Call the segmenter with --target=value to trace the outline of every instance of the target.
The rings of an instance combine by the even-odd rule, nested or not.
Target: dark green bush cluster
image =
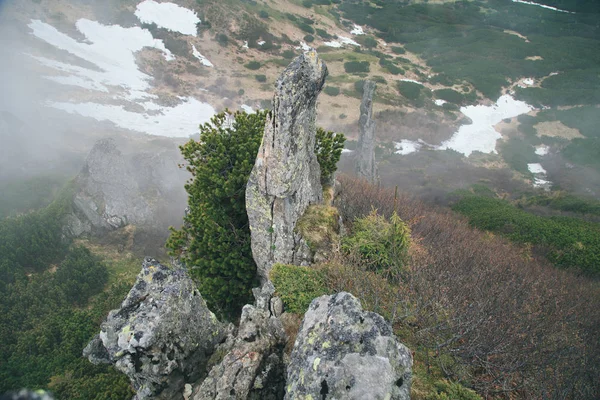
[[[455,204],[453,209],[467,216],[471,224],[481,229],[488,230],[502,234],[519,243],[529,243],[546,248],[548,252],[547,256],[550,261],[559,267],[579,269],[586,273],[596,275],[600,274],[600,225],[575,218],[563,217],[544,217],[531,214],[518,208],[503,200],[486,197],[474,196],[466,196]]]
[[[388,60],[384,58],[380,58],[379,63],[381,66],[388,70],[391,74],[396,75],[404,75],[405,71],[404,69],[399,67],[392,61]]]
[[[460,105],[464,103],[465,99],[464,95],[461,93],[451,89],[440,89],[434,91],[434,95],[437,99],[441,99],[446,101],[452,103]]]
[[[228,45],[229,39],[227,35],[223,33],[219,33],[218,35],[217,33],[216,39],[219,45],[223,47],[225,47]]]
[[[582,13],[569,14],[503,1],[492,0],[484,2],[459,1],[440,4],[411,4],[399,7],[396,2],[343,2],[339,7],[345,18],[362,25],[368,25],[378,30],[381,38],[390,43],[403,43],[404,47],[394,46],[391,50],[400,54],[405,49],[419,54],[435,72],[449,78],[443,82],[448,86],[453,82],[467,81],[487,97],[495,100],[500,94],[501,88],[507,86],[509,82],[524,76],[541,78],[555,71],[565,71],[545,80],[540,88],[521,88],[517,91],[519,96],[534,105],[599,104],[598,67],[600,63],[600,53],[596,51],[600,44],[600,32],[590,14]],[[529,42],[503,31],[514,30],[528,37]],[[541,56],[541,60],[527,59],[533,56]]]
[[[304,38],[303,38],[306,43],[312,43],[314,40],[315,39],[314,36],[309,34],[310,35],[305,35]]]
[[[275,264],[270,272],[270,278],[276,290],[276,294],[281,298],[285,306],[286,311],[299,314],[304,314],[314,298],[327,294],[328,290],[326,284],[325,273],[321,270],[311,267]]]
[[[293,59],[296,55],[296,54],[294,51],[290,50],[286,50],[282,52],[282,56],[287,60],[289,60]]]
[[[261,63],[257,61],[251,61],[244,65],[247,69],[253,70],[257,70],[261,68]]]
[[[267,81],[267,79],[266,75],[259,74],[261,75],[255,75],[255,79],[259,82],[263,83]]]
[[[397,84],[398,90],[400,94],[409,100],[418,107],[424,106],[423,95],[424,89],[423,85],[416,83],[408,81],[398,81]]]
[[[344,63],[344,68],[347,73],[363,73],[361,72],[368,73],[370,70],[370,63],[367,61],[349,61]]]
[[[340,94],[340,88],[338,87],[330,86],[326,86],[323,90],[324,93],[330,96],[336,96]]]
[[[332,131],[327,131],[319,127],[316,132],[316,141],[315,152],[320,166],[321,174],[321,184],[329,184],[337,168],[337,164],[339,160],[346,140],[344,135],[340,133],[335,133]]]

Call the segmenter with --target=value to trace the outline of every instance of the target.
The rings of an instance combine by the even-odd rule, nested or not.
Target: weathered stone
[[[356,154],[355,169],[358,176],[367,180],[372,183],[379,183],[379,176],[374,154],[375,146],[375,136],[376,124],[373,118],[373,96],[376,86],[375,82],[368,80],[364,82],[363,91],[363,95],[360,107],[359,128],[359,137]]]
[[[314,300],[306,313],[295,343],[288,368],[285,399],[291,399],[388,399],[410,399],[412,357],[410,351],[396,339],[389,324],[378,314],[363,311],[359,301],[349,293],[342,292],[331,296],[322,296]]]
[[[73,212],[65,218],[65,233],[69,236],[77,237],[83,234],[97,233],[101,234],[131,224],[166,230],[167,226],[176,222],[181,216],[186,200],[184,185],[187,176],[185,172],[179,169],[177,163],[181,160],[181,156],[174,146],[167,148],[156,147],[156,152],[147,151],[143,152],[121,149],[114,139],[102,139],[95,144],[88,156],[84,167],[76,179],[74,185]]]
[[[214,400],[236,399],[275,400],[283,398],[285,383],[285,369],[283,363],[283,351],[285,344],[285,333],[280,320],[269,312],[270,297],[275,291],[270,281],[262,289],[253,291],[256,297],[256,306],[248,305],[243,307],[238,333],[221,362],[214,366],[207,377],[195,391],[191,398],[195,400]]]
[[[258,268],[258,274],[263,282],[268,281],[268,273],[274,263],[305,265],[309,262],[311,253],[306,244],[295,230],[296,223],[308,206],[322,201],[322,189],[320,181],[320,168],[314,152],[316,131],[316,99],[322,88],[328,71],[324,63],[319,59],[315,51],[311,50],[295,59],[285,70],[277,80],[272,112],[267,120],[263,140],[247,185],[246,202],[251,231],[253,256]]]
[[[137,393],[135,399],[169,399],[182,398],[182,391],[186,382],[194,382],[204,375],[208,359],[216,347],[226,336],[230,328],[218,321],[214,314],[210,312],[192,280],[183,269],[171,269],[160,264],[154,259],[146,258],[135,284],[121,305],[120,309],[111,311],[106,320],[101,326],[101,332],[84,350],[84,355],[92,362],[109,362],[129,377]]]

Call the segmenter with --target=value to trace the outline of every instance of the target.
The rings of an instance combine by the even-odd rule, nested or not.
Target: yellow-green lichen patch
[[[317,371],[318,367],[320,363],[321,359],[317,357],[313,362],[313,370],[316,371]]]

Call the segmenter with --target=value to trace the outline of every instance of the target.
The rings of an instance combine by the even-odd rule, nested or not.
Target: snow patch
[[[358,25],[354,24],[354,28],[349,32],[353,35],[364,35],[365,33],[362,27]]]
[[[340,42],[336,41],[331,41],[327,42],[324,42],[324,45],[330,47],[337,48],[341,48],[342,46],[342,44]]]
[[[403,139],[399,142],[394,143],[396,149],[395,153],[402,155],[407,155],[418,151],[423,145],[420,141],[412,141],[407,139]]]
[[[456,133],[448,140],[442,143],[439,149],[452,149],[468,156],[474,151],[479,151],[485,153],[496,153],[496,142],[501,136],[493,127],[505,118],[512,118],[528,112],[532,110],[531,106],[524,102],[516,100],[509,95],[502,95],[494,105],[490,106],[481,105],[461,107],[460,111],[473,122],[469,125],[462,125]]]
[[[351,153],[354,151],[349,149],[344,148],[341,152],[344,153]]]
[[[254,109],[251,106],[244,104],[239,107],[243,110],[243,111],[249,114],[251,114],[255,113]]]
[[[342,36],[338,36],[338,39],[341,44],[345,44],[361,47],[360,44],[353,40],[347,37]]]
[[[94,99],[85,103],[61,102],[49,102],[47,105],[70,113],[92,118],[99,121],[111,121],[118,127],[150,134],[177,137],[186,137],[197,132],[198,123],[208,122],[215,112],[212,106],[192,98],[180,98],[181,103],[173,107],[165,107],[156,103],[157,96],[150,92],[152,77],[140,71],[137,65],[135,53],[146,47],[155,48],[162,51],[167,60],[174,59],[161,40],[154,39],[149,31],[138,27],[126,28],[115,25],[105,25],[85,19],[79,19],[76,24],[77,29],[85,36],[87,42],[80,42],[61,32],[50,25],[34,19],[29,25],[33,35],[59,49],[66,51],[93,64],[98,68],[92,69],[66,63],[43,57],[31,55],[39,64],[56,71],[56,75],[45,76],[56,83],[84,89],[85,97]],[[113,104],[116,100],[122,103],[129,102],[142,106],[144,111],[139,113],[126,110],[126,106]]]
[[[546,174],[546,170],[538,163],[528,163],[527,165],[530,172],[534,174]]]
[[[552,10],[565,13],[570,13],[574,14],[574,12],[566,11],[567,10],[558,9],[558,8],[542,4],[529,1],[521,0],[512,0],[513,3],[518,3],[538,6],[543,8]]]
[[[415,80],[409,79],[400,79],[400,81],[410,82],[415,83],[421,85],[422,85],[424,84],[420,82]]]
[[[142,23],[153,23],[162,28],[188,35],[197,36],[197,24],[201,22],[196,13],[193,11],[175,4],[166,2],[161,3],[151,0],[145,0],[138,4],[136,8],[135,14]]]
[[[441,99],[435,99],[434,102],[437,106],[441,106],[446,103],[446,101]]]
[[[535,154],[541,156],[547,155],[549,152],[549,146],[544,145],[540,145],[535,148]]]
[[[147,109],[158,110],[156,114],[152,115],[127,111],[121,106],[93,103],[83,103],[55,102],[48,105],[70,113],[92,118],[98,121],[111,121],[120,128],[132,130],[154,135],[173,137],[187,137],[197,132],[199,124],[209,122],[211,117],[215,114],[215,109],[208,104],[200,102],[193,98],[184,98],[182,103],[174,107],[161,107],[151,102]]]
[[[260,41],[259,42],[258,40],[257,45],[262,46],[267,42],[263,40]]]
[[[214,67],[214,65],[204,56],[196,49],[195,45],[192,45],[192,52],[194,56],[195,57],[204,65],[208,67]]]

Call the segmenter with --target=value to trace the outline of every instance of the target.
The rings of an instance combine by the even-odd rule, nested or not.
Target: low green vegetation
[[[244,67],[251,70],[257,70],[261,68],[261,63],[257,61],[251,61],[245,64],[244,63]]]
[[[287,311],[299,314],[303,314],[307,311],[312,299],[329,293],[325,283],[325,273],[321,270],[314,268],[279,264],[275,264],[270,272],[270,278],[276,289],[276,293],[282,300]]]
[[[535,163],[539,161],[539,157],[535,153],[534,147],[524,140],[519,138],[511,137],[506,141],[499,144],[501,154],[504,160],[510,167],[528,177],[532,177],[532,175],[528,168],[528,163]]]
[[[62,218],[69,208],[72,191],[68,185],[52,204],[42,210],[0,220],[0,331],[0,393],[26,387],[33,389],[50,389],[58,398],[81,399],[123,399],[133,396],[127,377],[106,366],[94,366],[81,357],[82,349],[98,330],[99,324],[109,310],[119,305],[130,286],[121,282],[108,286],[109,274],[106,264],[84,247],[71,246],[70,241],[62,235]]]
[[[454,205],[453,209],[467,216],[471,224],[477,228],[499,233],[516,242],[535,245],[545,252],[548,259],[558,267],[578,269],[587,274],[599,276],[600,272],[600,225],[575,218],[554,216],[550,217],[537,216],[520,209],[504,200],[473,195],[463,197]]]
[[[349,61],[344,63],[344,66],[345,72],[350,73],[368,73],[370,70],[370,63],[367,61]]]
[[[485,96],[495,100],[500,94],[501,88],[518,78],[525,77],[543,78],[556,71],[564,71],[543,81],[541,88],[523,88],[517,90],[517,95],[532,104],[557,105],[599,103],[600,83],[600,53],[596,50],[600,45],[600,30],[597,24],[597,8],[593,12],[569,14],[502,0],[458,1],[430,4],[423,2],[401,5],[396,2],[361,2],[345,1],[338,7],[344,16],[360,25],[368,25],[378,30],[382,39],[391,44],[402,43],[403,47],[393,45],[392,50],[401,55],[404,49],[417,53],[426,60],[435,73],[439,73],[448,78],[447,84],[454,82],[468,82]],[[525,36],[527,41],[509,32],[514,31]]]
[[[434,96],[438,99],[445,100],[445,101],[459,105],[462,105],[465,101],[465,96],[461,93],[451,89],[440,89],[433,92]]]
[[[326,86],[323,90],[324,93],[330,96],[338,96],[340,93],[340,89],[339,87],[331,86]]]
[[[410,229],[400,218],[397,214],[393,213],[389,220],[374,210],[371,214],[365,217],[356,219],[353,224],[352,234],[343,238],[341,248],[345,253],[357,255],[369,270],[396,276],[402,271],[408,259],[408,250],[410,246]]]
[[[255,75],[255,79],[259,82],[263,83],[267,81],[267,79],[266,75],[262,74],[258,74],[260,75]]]
[[[586,199],[564,193],[560,193],[553,195],[539,195],[526,199],[525,203],[528,205],[536,205],[548,207],[552,209],[579,214],[600,216],[600,201],[590,199]]]

